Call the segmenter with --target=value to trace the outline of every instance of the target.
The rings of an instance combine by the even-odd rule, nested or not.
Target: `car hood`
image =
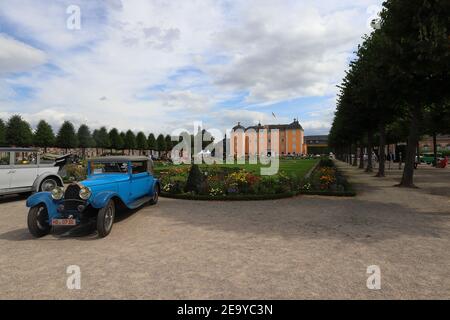
[[[120,182],[129,180],[129,175],[127,174],[97,174],[87,178],[87,179],[79,183],[82,185],[87,187],[91,187],[95,186],[108,184]]]

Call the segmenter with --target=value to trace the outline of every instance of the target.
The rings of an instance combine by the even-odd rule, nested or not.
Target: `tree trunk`
[[[359,157],[360,157],[359,169],[364,169],[364,147],[361,143],[360,149],[360,153]]]
[[[354,155],[353,162],[352,166],[357,167],[358,163],[357,164],[358,154],[358,144],[355,144]]]
[[[368,147],[367,145],[368,153],[368,162],[367,167],[365,171],[370,173],[373,172],[372,154],[373,144],[373,135],[371,131],[369,131],[367,135],[368,135]]]
[[[419,121],[419,116],[420,108],[417,107],[412,110],[410,122],[410,126],[407,146],[406,153],[404,160],[405,165],[403,173],[402,179],[399,185],[401,187],[414,188],[415,186],[413,182],[414,172],[414,166],[416,154],[416,149],[418,141],[419,127],[418,129]]]
[[[433,166],[436,167],[437,167],[437,136],[436,132],[433,132],[433,143],[434,157],[434,161]]]
[[[379,132],[380,136],[379,155],[379,165],[378,172],[376,176],[377,177],[385,177],[385,164],[386,156],[385,152],[386,140],[386,129],[384,123],[381,123],[380,126]]]
[[[352,144],[350,144],[348,148],[349,155],[348,162],[349,165],[352,165]]]

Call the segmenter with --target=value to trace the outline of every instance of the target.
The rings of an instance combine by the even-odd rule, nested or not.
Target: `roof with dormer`
[[[237,126],[233,127],[233,131],[240,129],[244,130],[255,129],[253,130],[268,129],[268,130],[273,129],[283,130],[290,129],[298,129],[303,130],[303,128],[299,122],[298,119],[294,119],[293,123],[287,124],[275,124],[263,125],[259,122],[258,124],[254,126],[250,126],[246,128],[242,126],[240,122],[239,121]]]

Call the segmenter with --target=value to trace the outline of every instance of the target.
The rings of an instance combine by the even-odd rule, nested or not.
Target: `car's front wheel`
[[[98,211],[97,220],[97,229],[98,233],[101,238],[105,237],[111,232],[114,220],[115,214],[115,204],[113,199],[110,199],[106,206],[102,208]]]
[[[27,222],[29,231],[33,236],[37,238],[42,237],[50,233],[51,229],[49,222],[47,207],[43,204],[41,204],[30,208],[28,215]]]

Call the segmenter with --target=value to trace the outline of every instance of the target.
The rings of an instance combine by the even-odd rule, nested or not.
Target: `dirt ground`
[[[90,226],[71,230],[59,229],[52,234],[37,240],[30,236],[26,227],[27,210],[24,198],[11,197],[0,199],[0,299],[72,299],[118,299],[127,298],[150,299],[329,299],[435,298],[450,299],[450,171],[422,167],[417,172],[417,190],[400,189],[392,186],[399,181],[400,171],[391,169],[387,178],[380,180],[344,164],[339,164],[359,191],[356,198],[341,198],[306,196],[274,201],[244,202],[204,202],[161,199],[157,206],[147,206],[135,211],[122,214],[117,220],[111,234],[103,239],[98,239]],[[66,285],[68,276],[66,272],[68,265],[78,265],[81,270],[81,290],[69,290]],[[381,290],[368,290],[367,285],[367,266],[378,265],[381,271]]]

